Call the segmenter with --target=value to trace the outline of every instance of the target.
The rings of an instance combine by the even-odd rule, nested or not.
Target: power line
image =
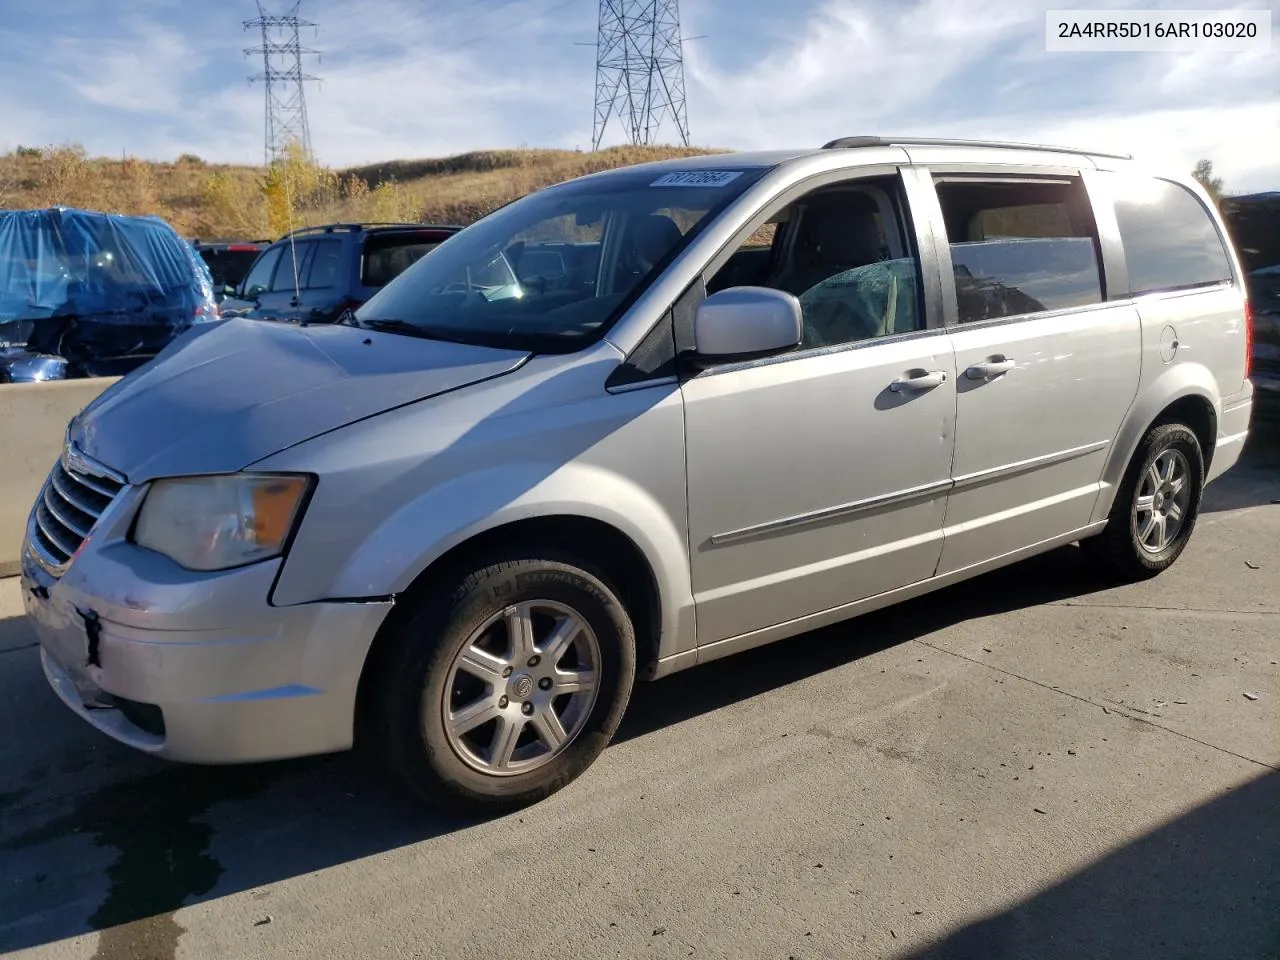
[[[577,2],[577,0],[563,0],[539,13],[520,21],[512,22],[494,30],[451,45],[454,49],[472,44],[529,23],[565,8]]]
[[[448,42],[446,53],[468,46],[534,22],[580,1],[578,0],[559,0],[561,1],[527,17],[510,20],[502,26],[457,42]],[[405,59],[397,59],[395,63],[397,67],[433,60],[439,60],[443,52],[436,50],[421,56]]]
[[[384,9],[378,23],[387,23],[394,20],[396,30],[386,39],[366,39],[357,44],[345,44],[342,51],[345,58],[357,57],[386,47],[389,41],[402,40],[417,29],[426,29],[430,40],[437,40],[441,35],[463,26],[482,20],[502,8],[520,0],[502,0],[496,5],[468,17],[481,3],[477,0],[473,0],[468,11],[447,10],[454,5],[453,0],[440,0],[435,3],[417,4],[409,11],[398,12],[388,17]],[[433,16],[438,11],[442,13],[440,17]]]
[[[261,45],[244,51],[247,56],[262,55],[263,71],[250,77],[250,82],[264,81],[265,108],[264,156],[268,165],[283,159],[293,143],[297,143],[307,159],[313,158],[305,98],[304,83],[320,79],[302,71],[302,58],[317,52],[301,46],[299,33],[302,27],[315,27],[315,23],[299,19],[300,0],[296,0],[286,15],[269,15],[259,0],[257,4],[259,17],[242,22],[245,30],[258,29],[261,34]]]
[[[598,150],[611,119],[614,115],[627,128],[630,142],[637,145],[651,145],[665,118],[672,121],[684,146],[689,146],[690,140],[687,120],[682,45],[678,0],[600,0],[598,26],[593,148]]]

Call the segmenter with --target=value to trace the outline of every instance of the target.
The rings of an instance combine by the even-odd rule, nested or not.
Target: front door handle
[[[966,371],[966,378],[973,380],[986,380],[1001,376],[1014,368],[1017,364],[1013,359],[1001,356],[992,358],[969,367]]]
[[[931,371],[919,374],[896,379],[890,383],[889,388],[891,392],[900,393],[911,391],[920,391],[934,389],[945,382],[947,376],[944,371]]]

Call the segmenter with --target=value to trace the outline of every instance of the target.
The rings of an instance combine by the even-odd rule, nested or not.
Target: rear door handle
[[[970,366],[966,371],[966,378],[973,380],[984,380],[1001,376],[1014,368],[1017,364],[1013,359],[1004,357],[994,357],[983,362]]]
[[[933,389],[943,384],[946,380],[947,376],[944,371],[931,371],[917,375],[896,379],[890,383],[889,388],[891,392],[900,393],[911,391],[920,391]]]

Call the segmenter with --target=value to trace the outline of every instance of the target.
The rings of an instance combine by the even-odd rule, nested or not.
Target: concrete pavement
[[[1211,488],[1194,543],[1172,571],[1147,584],[1116,589],[1095,582],[1074,548],[839,626],[639,687],[617,743],[570,789],[533,809],[487,822],[456,821],[414,806],[351,755],[248,768],[191,768],[154,762],[111,743],[66,711],[46,688],[12,580],[0,582],[0,952],[24,958],[202,958],[785,957],[1004,958],[1271,958],[1280,954],[1280,503],[1280,438],[1274,429],[1256,433],[1248,461]]]

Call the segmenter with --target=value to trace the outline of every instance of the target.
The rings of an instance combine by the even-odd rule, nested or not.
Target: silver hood
[[[428,340],[337,325],[298,326],[258,320],[234,319],[197,328],[177,340],[149,364],[109,388],[72,421],[68,437],[86,454],[137,482],[163,476],[233,472],[290,446],[374,414],[512,371],[528,358],[528,353]]]

